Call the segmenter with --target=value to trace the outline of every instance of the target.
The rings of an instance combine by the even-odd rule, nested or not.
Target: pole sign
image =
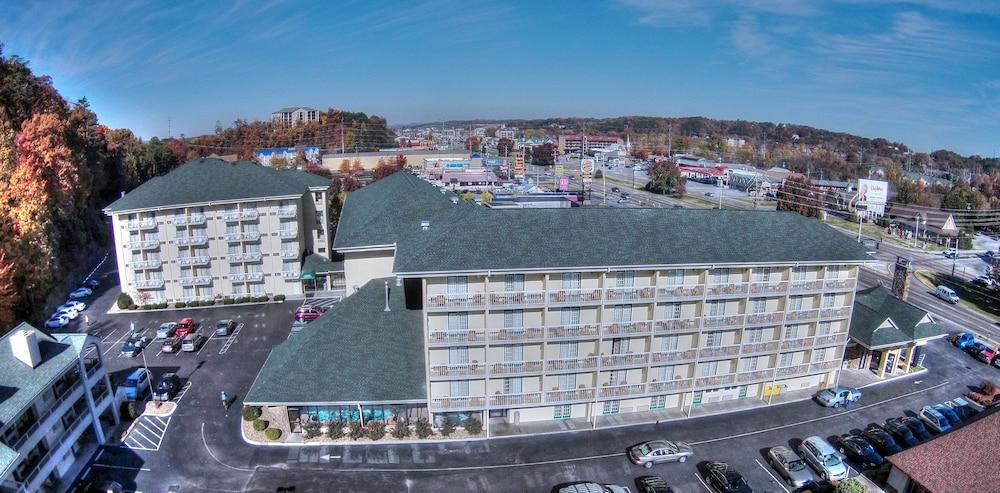
[[[568,191],[569,189],[569,176],[565,175],[563,175],[559,177],[559,190],[562,191]]]
[[[522,176],[526,174],[525,163],[525,157],[523,152],[516,152],[515,157],[514,174],[517,175],[522,175]]]
[[[581,176],[584,183],[591,183],[593,178],[593,174],[596,166],[595,160],[592,158],[585,158],[581,160]]]
[[[884,215],[888,194],[888,182],[882,181],[863,179],[858,179],[858,192],[856,204],[856,208],[861,215],[868,217]]]

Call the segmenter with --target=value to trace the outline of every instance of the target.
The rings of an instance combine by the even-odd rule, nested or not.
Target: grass
[[[1000,300],[995,294],[971,284],[961,279],[944,274],[921,270],[916,272],[917,276],[926,287],[933,290],[939,285],[944,285],[954,290],[959,296],[961,305],[979,312],[987,317],[995,319],[1000,317]]]

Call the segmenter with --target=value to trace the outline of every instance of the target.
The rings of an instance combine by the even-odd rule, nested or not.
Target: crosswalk
[[[303,304],[312,306],[317,307],[322,307],[327,308],[333,305],[338,302],[343,298],[340,297],[329,297],[325,298],[318,298],[306,299]]]
[[[123,441],[122,446],[135,450],[158,451],[161,445],[172,417],[168,416],[163,417],[159,416],[143,415],[136,419],[136,423]]]

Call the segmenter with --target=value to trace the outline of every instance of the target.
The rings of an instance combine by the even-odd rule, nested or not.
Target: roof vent
[[[430,225],[430,221],[426,220],[422,220],[420,223],[421,229],[425,231],[429,229]]]
[[[12,352],[14,357],[30,367],[34,368],[41,363],[41,359],[36,332],[32,330],[20,330],[12,334],[9,339]]]
[[[388,281],[384,281],[385,297],[385,301],[384,312],[388,312],[392,310],[390,310],[389,301],[389,288]]]

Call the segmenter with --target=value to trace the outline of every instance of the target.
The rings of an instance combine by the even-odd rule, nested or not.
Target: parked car
[[[958,251],[954,249],[950,249],[943,252],[943,255],[947,258],[957,258],[958,256]]]
[[[975,278],[972,282],[975,285],[987,288],[994,288],[996,283],[993,279],[984,275],[982,275]]]
[[[127,400],[134,401],[141,399],[149,389],[151,376],[150,371],[144,368],[138,368],[131,373],[127,378],[124,385],[124,392]]]
[[[813,478],[811,473],[803,460],[789,448],[784,446],[776,446],[768,450],[768,460],[770,464],[779,474],[783,478],[792,486],[796,488],[800,487],[812,482]]]
[[[79,310],[69,307],[60,307],[55,311],[54,316],[64,316],[72,320],[78,318],[79,314]]]
[[[950,341],[954,345],[960,349],[964,349],[975,342],[975,337],[973,333],[969,332],[964,332],[950,337]]]
[[[89,278],[91,279],[87,279],[84,283],[84,286],[88,287],[92,289],[97,287],[101,284],[98,280],[94,278]]]
[[[322,316],[323,312],[320,308],[314,307],[310,305],[303,305],[296,309],[294,316],[295,320],[302,320],[309,321],[313,320]]]
[[[1000,358],[994,358],[992,365],[995,367],[1000,368]]]
[[[705,192],[703,196],[710,197],[714,196],[714,193],[712,192]]]
[[[920,440],[916,437],[911,429],[898,418],[892,418],[885,421],[883,428],[893,436],[899,444],[908,448],[920,443]]]
[[[638,444],[627,449],[627,457],[635,464],[650,468],[655,464],[666,462],[685,462],[687,458],[693,455],[693,450],[691,446],[684,442],[675,442],[663,440],[655,440]]]
[[[612,193],[619,193],[620,189],[617,187],[612,187],[611,190]]]
[[[58,315],[54,315],[44,323],[44,328],[62,328],[68,325],[70,321],[68,317]]]
[[[861,390],[854,388],[838,386],[821,390],[814,397],[817,402],[827,407],[832,407],[836,408],[851,403],[858,401],[861,397]]]
[[[169,401],[179,392],[181,384],[179,376],[175,373],[170,372],[162,375],[157,383],[153,393],[152,398],[155,401]]]
[[[591,482],[581,482],[571,484],[561,485],[557,491],[559,493],[628,493],[628,489],[622,486],[607,484],[602,484]]]
[[[229,336],[235,329],[237,324],[232,320],[222,320],[217,323],[215,332],[215,336],[221,336],[219,337]]]
[[[952,409],[963,421],[968,419],[977,413],[977,412],[969,401],[963,397],[957,397],[949,401],[944,402],[944,404]],[[994,359],[994,364],[996,365],[1000,358]]]
[[[181,345],[181,350],[185,352],[197,352],[207,340],[205,336],[197,333],[190,333],[183,337]]]
[[[969,398],[971,406],[978,411],[982,411],[986,408],[991,407],[1000,403],[1000,388],[991,381],[984,381],[978,390],[968,392],[964,395]]]
[[[848,473],[847,468],[836,451],[828,442],[817,436],[812,436],[805,439],[799,446],[798,453],[819,475],[822,480],[840,480],[846,478]]]
[[[884,461],[883,457],[879,454],[869,442],[862,437],[857,435],[846,434],[836,438],[835,443],[838,448],[839,452],[865,469],[876,467],[882,464]]]
[[[664,479],[658,476],[641,476],[635,480],[637,491],[639,493],[673,493],[674,490],[668,486]]]
[[[905,417],[893,418],[893,419],[897,420],[909,428],[917,439],[922,442],[928,440],[933,437],[927,429],[922,420],[914,417],[904,416]]]
[[[948,302],[953,304],[957,304],[960,300],[956,292],[950,288],[943,286],[936,286],[936,296]]]
[[[177,323],[173,322],[168,322],[160,325],[156,333],[156,338],[163,339],[175,336]]]
[[[175,328],[175,334],[177,337],[184,338],[195,330],[194,326],[194,322],[192,318],[182,318],[177,324]]]
[[[994,361],[1000,353],[1000,349],[987,347],[987,348],[979,352],[977,359],[982,362],[988,365],[992,365]]]
[[[722,493],[752,493],[752,490],[741,475],[731,466],[728,463],[716,461],[709,461],[706,465],[706,481],[709,486]]]
[[[889,456],[901,452],[903,449],[886,430],[876,426],[870,426],[864,430],[861,434],[867,441],[873,445],[882,456]]]
[[[121,355],[128,357],[134,357],[138,355],[151,341],[150,337],[134,334],[123,344],[121,351]]]
[[[926,424],[929,429],[937,433],[942,433],[952,430],[951,426],[948,420],[942,414],[935,410],[930,406],[924,406],[918,414],[919,418]]]
[[[161,351],[165,353],[175,353],[179,351],[181,347],[181,338],[177,336],[173,336],[166,339],[162,342],[161,347]]]
[[[77,299],[86,298],[92,295],[93,293],[91,289],[85,287],[81,287],[69,293],[69,299],[73,300]]]
[[[978,355],[983,351],[989,349],[984,343],[980,342],[974,342],[965,348],[965,351],[972,356],[978,359]]]
[[[85,310],[87,306],[87,304],[81,301],[73,300],[68,300],[67,302],[57,307],[56,312],[65,308],[76,310],[77,312],[81,312]]]
[[[942,403],[943,404],[936,404],[931,407],[936,411],[946,418],[948,422],[953,428],[959,426],[961,423],[961,417],[950,407]]]

